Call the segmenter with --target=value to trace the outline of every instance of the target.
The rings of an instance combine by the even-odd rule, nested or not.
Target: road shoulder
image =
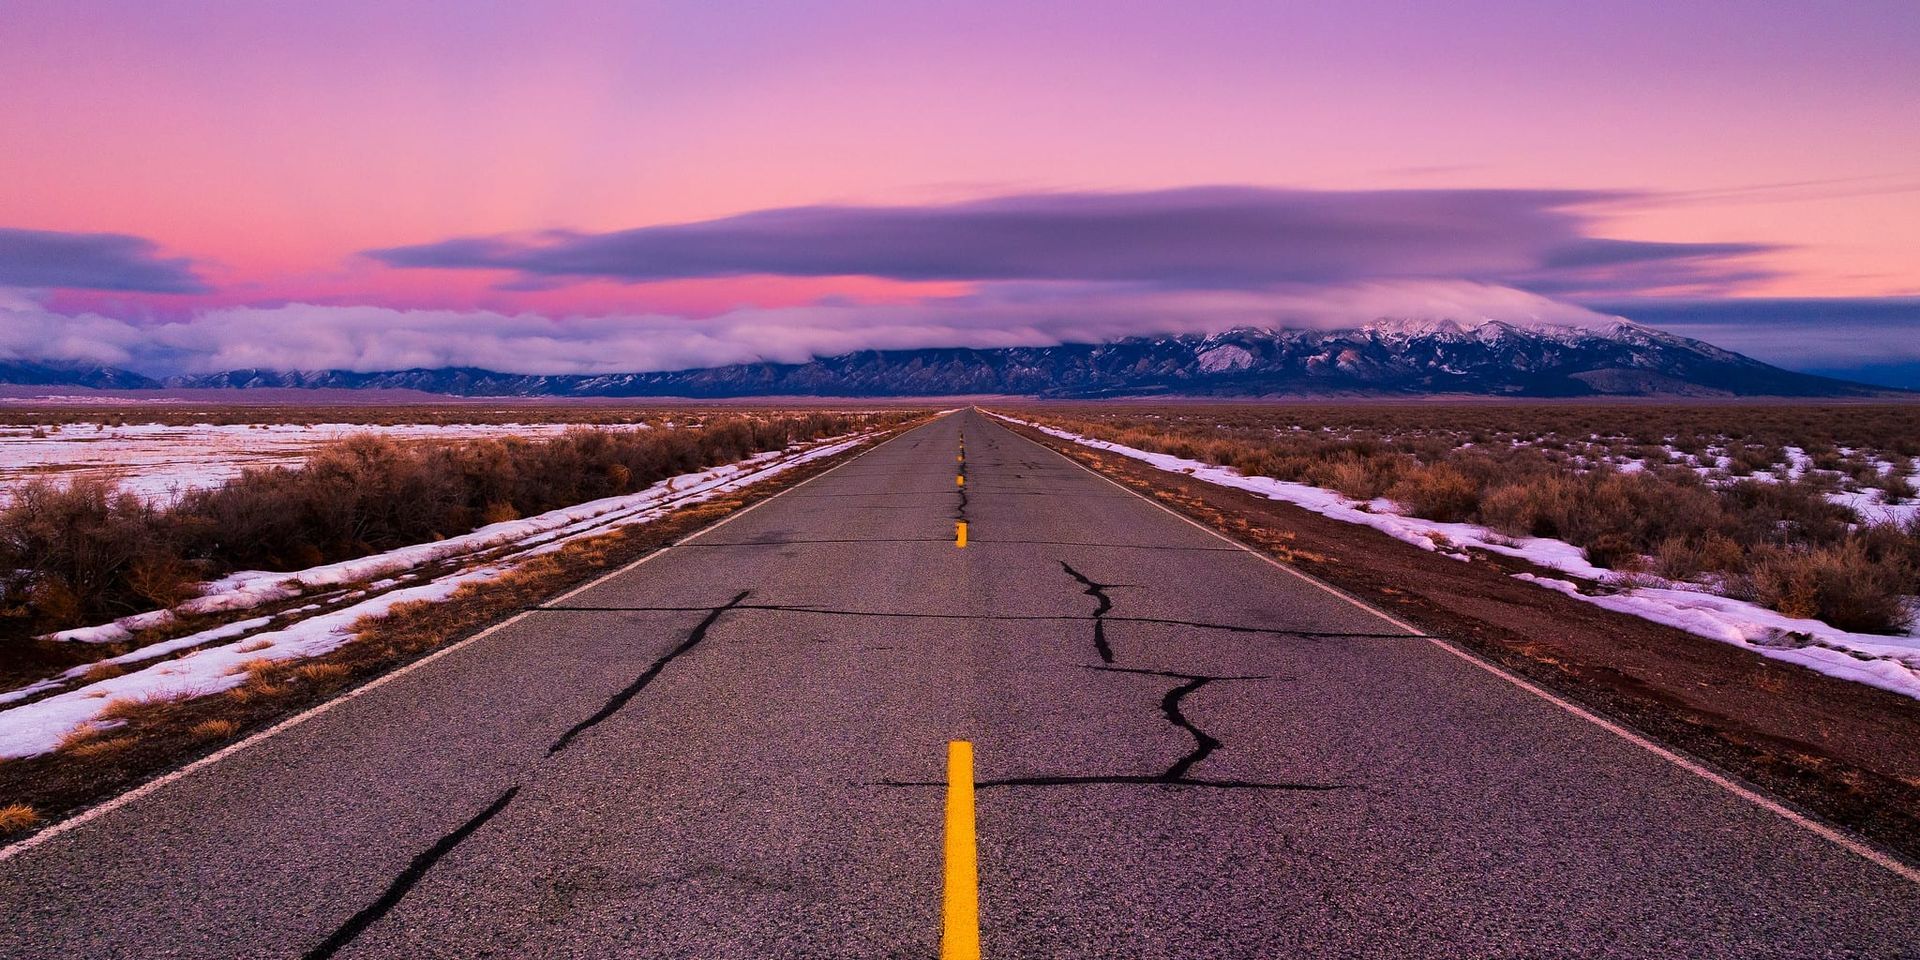
[[[140,704],[127,711],[111,735],[116,749],[74,755],[71,750],[0,763],[0,808],[17,803],[37,811],[37,822],[10,833],[0,826],[0,841],[18,844],[33,840],[92,810],[217,755],[245,745],[248,740],[507,622],[523,610],[582,587],[633,564],[851,460],[924,421],[916,421],[876,435],[871,441],[705,502],[682,508],[658,520],[626,526],[544,556],[507,576],[443,602],[402,605],[362,630],[360,638],[331,653],[262,670],[246,684],[224,695]]]
[[[1515,559],[1481,555],[1468,564],[1422,551],[1369,529],[1346,524],[1298,508],[1059,440],[1025,426],[1004,425],[1222,533],[1306,572],[1432,635],[1446,639],[1602,715],[1746,780],[1764,791],[1914,859],[1920,859],[1920,702],[1780,663],[1651,622],[1605,610],[1514,579],[1512,573],[1542,571]]]

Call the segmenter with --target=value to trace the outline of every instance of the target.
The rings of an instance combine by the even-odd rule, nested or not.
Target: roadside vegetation
[[[746,412],[672,417],[648,430],[581,428],[548,438],[406,442],[364,435],[329,444],[302,466],[253,469],[228,484],[157,505],[94,481],[16,483],[0,516],[0,562],[16,573],[5,582],[7,635],[0,638],[0,715],[66,700],[87,704],[82,719],[63,707],[26,722],[69,725],[51,749],[0,760],[0,841],[8,840],[382,674],[552,595],[685,537],[706,524],[829,468],[862,446],[846,441],[757,458],[808,441],[885,431],[924,416],[922,411]],[[457,552],[374,582],[363,576],[236,608],[184,613],[111,640],[90,643],[34,635],[62,624],[98,625],[107,616],[159,609],[201,593],[205,579],[240,569],[289,570],[437,542],[482,525],[614,497],[624,506],[578,513],[556,528],[549,519],[492,547]],[[185,666],[173,686],[142,681]],[[343,637],[302,652],[301,638]],[[689,479],[678,493],[667,479]]]
[[[1047,425],[1128,446],[1333,490],[1360,502],[1384,499],[1408,515],[1444,522],[1471,522],[1513,537],[1550,537],[1581,547],[1593,564],[1628,574],[1704,584],[1716,592],[1853,631],[1896,634],[1913,624],[1909,598],[1920,593],[1920,518],[1913,509],[1916,457],[1920,457],[1920,406],[1303,404],[1282,406],[1048,407],[1022,414]]]
[[[264,427],[275,425],[352,424],[372,426],[563,424],[598,425],[672,424],[695,427],[710,419],[766,412],[767,404],[721,402],[690,406],[684,401],[637,399],[550,400],[437,398],[435,403],[362,403],[214,402],[144,398],[140,401],[75,403],[39,401],[0,405],[0,427],[88,432],[116,427],[147,425]],[[844,400],[782,402],[782,412],[877,412],[889,407],[883,402],[866,411],[850,411]]]
[[[656,522],[618,527],[525,562],[508,574],[482,584],[466,586],[445,601],[407,603],[353,625],[358,639],[322,656],[290,661],[260,661],[246,666],[244,683],[217,695],[174,699],[152,698],[109,702],[104,723],[76,730],[54,752],[20,759],[0,759],[0,843],[127,789],[178,763],[207,753],[481,629],[528,606],[685,537],[701,527],[831,466],[829,459],[768,482],[681,509]]]
[[[794,415],[736,413],[703,417],[702,426],[647,430],[578,428],[547,440],[503,438],[441,443],[405,443],[373,436],[351,437],[320,448],[303,467],[253,469],[220,487],[188,492],[171,504],[156,505],[98,479],[31,479],[14,485],[0,515],[0,588],[0,646],[26,655],[35,635],[171,606],[192,596],[200,582],[240,569],[292,570],[463,534],[484,525],[640,490],[669,477],[740,460],[760,451],[900,421],[906,415],[817,412]]]

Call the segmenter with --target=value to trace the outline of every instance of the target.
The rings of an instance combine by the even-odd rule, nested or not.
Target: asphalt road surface
[[[947,742],[975,745],[980,936],[986,957],[1920,957],[1920,885],[1295,575],[1197,528],[971,411],[911,431],[704,534],[0,863],[0,957],[936,957],[941,945]]]

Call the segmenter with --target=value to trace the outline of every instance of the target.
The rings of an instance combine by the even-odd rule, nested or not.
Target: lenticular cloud
[[[909,281],[1056,281],[1242,288],[1301,283],[1336,284],[1387,279],[1467,279],[1569,291],[1637,288],[1652,278],[1664,284],[1714,284],[1723,273],[1752,274],[1727,262],[1766,249],[1752,244],[1658,243],[1593,237],[1585,208],[1634,196],[1615,192],[1552,190],[1410,190],[1326,191],[1218,186],[1127,193],[1038,193],[926,206],[808,206],[764,210],[711,220],[602,233],[553,232],[532,236],[465,237],[365,252],[369,257],[393,267],[516,271],[521,284],[559,278],[595,278],[636,282],[749,275],[816,276],[862,275]]]

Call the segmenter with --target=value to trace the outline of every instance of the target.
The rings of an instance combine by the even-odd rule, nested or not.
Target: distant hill
[[[1643,396],[1716,397],[1774,396],[1823,398],[1891,395],[1898,391],[1787,371],[1705,343],[1620,320],[1596,327],[1521,325],[1499,321],[1385,320],[1348,330],[1241,329],[1219,334],[1126,339],[1110,343],[989,349],[941,348],[857,352],[800,363],[755,363],[679,371],[565,376],[509,374],[474,368],[419,369],[381,372],[244,370],[154,382],[138,375],[98,368],[72,371],[77,380],[50,379],[53,367],[22,363],[0,368],[0,380],[15,368],[39,379],[12,382],[124,387],[404,389],[463,396],[644,397],[840,396],[859,397],[1012,394],[1073,398],[1167,395],[1220,397],[1477,395],[1519,397]]]
[[[55,364],[13,359],[0,359],[0,384],[36,386],[64,386],[100,389],[149,389],[161,387],[161,383],[152,379],[129,371],[101,366]]]

